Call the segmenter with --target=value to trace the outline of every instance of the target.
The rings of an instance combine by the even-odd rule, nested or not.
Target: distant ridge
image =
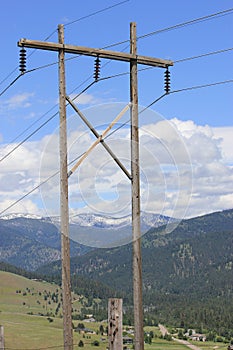
[[[59,229],[59,220],[57,216],[53,218],[40,216],[32,214],[12,213],[0,217],[0,260],[30,271],[34,271],[42,265],[61,259],[61,241]],[[70,224],[71,252],[71,257],[84,254],[92,249],[96,244],[102,247],[105,242],[111,246],[114,245],[112,241],[119,237],[119,241],[116,241],[116,245],[127,243],[126,237],[131,237],[131,216],[126,216],[122,218],[106,217],[102,215],[88,214],[81,214],[73,217]],[[156,214],[146,213],[142,213],[141,220],[142,230],[147,231],[152,227],[156,227],[165,224],[170,218]],[[100,237],[103,237],[101,242],[99,243]]]

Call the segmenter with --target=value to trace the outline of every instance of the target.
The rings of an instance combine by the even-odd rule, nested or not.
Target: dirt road
[[[203,350],[201,349],[197,346],[189,343],[188,341],[182,340],[175,338],[172,339],[175,340],[175,341],[187,346],[189,348],[193,350]]]
[[[173,340],[177,342],[187,346],[189,348],[193,350],[203,350],[201,349],[197,346],[190,343],[188,341],[179,339],[172,337]],[[158,325],[160,330],[160,331],[163,336],[166,334],[170,334],[169,333],[166,327],[160,324]]]

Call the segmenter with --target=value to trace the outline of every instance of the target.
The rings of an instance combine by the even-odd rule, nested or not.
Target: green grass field
[[[16,350],[63,350],[63,325],[61,315],[61,307],[57,308],[60,302],[61,291],[58,286],[42,281],[34,281],[11,273],[0,271],[0,325],[4,325],[5,350]],[[102,336],[98,334],[80,334],[74,331],[74,349],[81,349],[78,345],[81,339],[83,341],[85,350],[95,349],[106,350],[108,343],[106,335]],[[178,344],[174,341],[168,341],[159,338],[159,331],[157,327],[146,327],[146,331],[152,330],[157,336],[153,340],[151,345],[145,343],[145,350],[181,350],[188,349],[185,345]],[[227,349],[226,344],[206,343],[197,343],[201,350],[216,350]],[[99,330],[100,323],[86,323],[79,321],[73,321],[75,328],[79,322],[84,323],[84,327],[94,330],[95,332]],[[77,312],[82,306],[77,295],[72,295],[73,303],[73,308]],[[99,343],[98,347],[91,345],[96,339]],[[103,324],[105,329],[107,324]]]

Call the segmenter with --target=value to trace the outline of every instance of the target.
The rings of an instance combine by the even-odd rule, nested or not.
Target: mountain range
[[[202,289],[209,290],[209,293],[216,295],[219,293],[223,295],[233,291],[233,210],[227,210],[182,221],[172,232],[167,231],[165,225],[155,228],[151,228],[142,238],[142,251],[144,282],[144,289],[150,291],[163,290],[164,293],[170,293],[175,291],[182,292],[182,286],[187,283],[185,290],[189,289],[197,291],[194,286],[199,279],[200,281],[198,292]],[[132,268],[131,264],[132,256],[132,244],[126,244],[126,245],[108,249],[95,249],[90,251],[85,254],[71,258],[71,273],[81,275],[109,284],[117,290],[119,285],[126,291],[129,292],[131,288],[132,274]],[[60,260],[38,269],[39,272],[48,274],[54,273],[60,269]],[[225,283],[221,281],[226,278]]]
[[[17,266],[24,269],[33,271],[37,269],[42,265],[61,259],[61,242],[59,230],[60,223],[58,218],[54,218],[42,217],[34,215],[26,215],[14,213],[0,217],[0,260]],[[74,216],[70,222],[70,257],[82,255],[96,247],[110,247],[125,244],[131,240],[131,216],[126,216],[122,218],[105,217],[100,215],[88,214],[82,214]],[[152,227],[156,227],[168,222],[170,218],[164,216],[148,213],[142,213],[141,218],[142,231],[145,232]]]
[[[231,209],[181,221],[173,230],[167,230],[167,225],[171,218],[163,218],[165,225],[159,226],[159,219],[156,227],[152,227],[142,236],[143,301],[146,317],[161,322],[178,326],[182,324],[196,328],[201,325],[210,329],[214,329],[220,334],[232,330],[233,316],[233,209]],[[0,219],[0,260],[28,270],[60,283],[61,277],[60,244],[60,236],[58,227],[47,218],[16,217]],[[116,295],[124,298],[124,305],[132,305],[132,243],[114,247],[91,248],[71,240],[71,275],[73,288],[77,293],[81,292],[89,298],[106,298]],[[120,222],[107,218],[105,223],[104,218],[86,217],[82,216],[75,221],[81,220],[77,226],[81,229],[104,230],[111,231],[115,234],[124,229],[130,229],[130,222],[125,219]]]

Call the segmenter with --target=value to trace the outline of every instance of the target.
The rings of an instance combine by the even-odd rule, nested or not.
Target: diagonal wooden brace
[[[104,138],[107,134],[112,128],[120,119],[124,114],[130,107],[129,103],[128,105],[123,108],[123,109],[109,125],[104,131],[98,138],[89,148],[78,161],[72,168],[68,173],[68,177],[70,177],[79,166],[84,160],[98,144],[104,140]]]

